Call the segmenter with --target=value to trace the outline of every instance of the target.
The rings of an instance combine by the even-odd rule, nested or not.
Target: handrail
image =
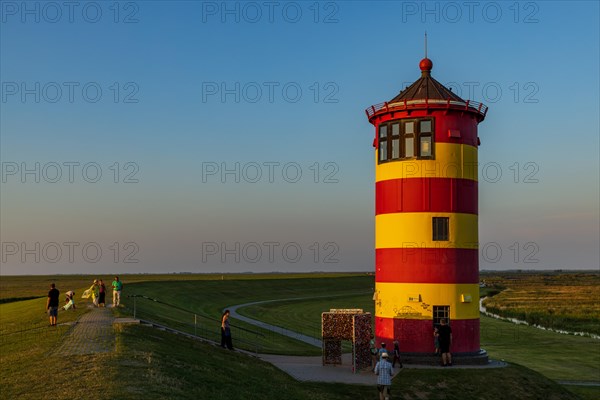
[[[162,301],[148,296],[133,294],[126,296],[132,298],[142,298],[161,304],[171,307],[178,310],[190,313],[209,320],[216,322],[221,323],[221,320],[201,314],[197,312],[193,311],[171,304]],[[240,330],[248,332],[265,338],[265,335],[261,333],[234,325],[230,323],[230,326]]]
[[[479,113],[484,117],[487,113],[488,108],[485,104],[478,102],[469,100],[465,101],[459,101],[447,99],[446,100],[440,99],[427,99],[420,99],[407,101],[405,98],[403,101],[391,103],[385,102],[379,103],[371,106],[365,110],[366,114],[369,119],[378,112],[385,109],[386,112],[391,111],[410,109],[419,108],[423,105],[428,108],[450,108],[453,106],[463,107],[467,110]]]

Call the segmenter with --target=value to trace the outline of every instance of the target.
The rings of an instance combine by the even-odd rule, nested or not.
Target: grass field
[[[549,328],[577,332],[585,332],[600,335],[600,273],[582,272],[540,272],[536,273],[528,272],[488,272],[481,275],[489,286],[503,289],[498,293],[485,300],[484,304],[489,312],[503,316],[522,320]]]
[[[44,310],[45,298],[0,304],[0,383],[3,398],[39,398],[45,395],[46,377],[51,376],[57,393],[53,398],[74,398],[89,397],[89,393],[102,393],[98,398],[159,399],[281,398],[300,399],[377,399],[374,388],[345,385],[298,383],[270,365],[250,357],[232,353],[182,337],[140,326],[129,326],[117,331],[117,352],[109,354],[74,357],[67,362],[51,355],[67,327],[49,328]],[[550,380],[599,380],[600,349],[597,341],[587,338],[566,336],[482,317],[482,346],[494,357],[521,364],[532,369],[514,365],[501,369],[471,371],[461,370],[404,370],[394,382],[393,390],[405,398],[448,399],[544,398],[567,399],[583,398],[594,399],[600,395],[598,388],[561,386]],[[251,306],[239,310],[244,314],[314,336],[320,334],[320,312],[332,308],[361,308],[372,312],[371,290],[373,283],[373,276],[357,275],[327,279],[321,276],[305,275],[296,276],[274,275],[261,280],[257,274],[233,280],[233,276],[198,277],[167,275],[169,282],[159,281],[160,277],[139,275],[139,283],[125,277],[125,294],[143,294],[211,318],[219,318],[222,308],[235,304],[274,299],[289,299],[285,301]],[[320,354],[320,350],[271,332],[264,332],[262,350],[295,354]],[[169,325],[180,323],[188,331],[194,328],[186,312],[176,313],[168,307],[161,311],[157,303],[139,299],[137,303],[137,313],[158,311]],[[73,277],[69,287],[87,287],[91,277]],[[59,323],[74,319],[87,310],[81,309],[76,312],[59,314]],[[209,335],[218,336],[218,322],[203,320]],[[44,297],[48,281],[38,282],[27,276],[29,287],[39,287]],[[3,298],[31,296],[31,291],[16,289]],[[321,296],[325,294],[331,297],[311,300],[290,300],[299,297]],[[19,286],[3,277],[2,284],[5,289]],[[120,313],[131,311],[131,299],[125,298],[126,309],[114,310]],[[236,327],[258,330],[234,320]],[[240,330],[234,330],[234,341],[243,337]],[[61,288],[62,277],[52,278]]]
[[[142,282],[130,286],[129,293],[141,294],[191,311],[186,312],[148,300],[140,299],[136,300],[136,317],[156,321],[190,333],[194,331],[194,313],[198,315],[196,330],[199,335],[216,341],[220,333],[220,318],[223,308],[233,305],[276,298],[287,299],[302,297],[321,296],[325,293],[335,296],[365,293],[365,286],[369,292],[373,284],[373,276],[360,275],[331,278],[286,278],[259,280],[192,280],[176,282],[169,282],[168,289],[163,282]],[[236,346],[247,350],[268,353],[298,355],[321,355],[320,349],[268,330],[258,328],[232,318],[235,331],[234,341]],[[127,311],[133,312],[132,299],[126,299]]]
[[[559,334],[522,325],[518,325],[485,317],[481,317],[481,346],[488,351],[491,358],[502,359],[521,364],[539,372],[550,378],[557,380],[579,380],[600,381],[600,342],[595,339]],[[294,302],[278,302],[249,306],[237,310],[240,314],[274,324],[278,324],[292,330],[303,330],[303,326],[311,329],[304,329],[303,333],[310,335],[315,333],[320,334],[320,313],[334,306],[341,308],[362,308],[366,311],[373,312],[373,303],[370,297],[364,295],[345,298],[319,299]]]
[[[115,276],[101,274],[96,276],[88,275],[65,275],[43,276],[28,275],[22,276],[3,276],[0,280],[0,303],[23,299],[28,299],[36,297],[46,297],[49,285],[54,282],[61,291],[65,292],[69,290],[87,288],[91,285],[94,279],[102,279],[109,288]],[[263,280],[280,279],[326,278],[356,276],[365,276],[365,273],[306,273],[278,274],[271,274],[130,274],[120,275],[120,279],[126,286],[133,283],[146,282],[195,281]]]
[[[0,383],[2,398],[23,400],[44,398],[61,399],[86,398],[92,396],[99,399],[207,399],[296,399],[300,400],[339,399],[377,399],[375,387],[353,385],[298,382],[271,365],[252,357],[227,351],[197,341],[144,326],[133,325],[116,328],[116,351],[112,353],[70,357],[66,359],[54,355],[53,351],[61,340],[63,331],[48,328],[43,331],[26,331],[18,335],[3,335],[0,344],[1,366]],[[515,398],[534,399],[541,395],[549,399],[577,399],[572,393],[540,375],[522,367],[513,365],[506,368],[474,371],[448,370],[427,371],[419,370],[405,370],[394,380],[392,390],[407,399],[496,399],[508,394]],[[38,312],[42,303],[39,299],[0,305],[1,326],[18,326],[23,318],[31,319],[41,326],[46,318]],[[502,384],[492,384],[511,381],[510,390]],[[53,390],[47,391],[49,379]]]

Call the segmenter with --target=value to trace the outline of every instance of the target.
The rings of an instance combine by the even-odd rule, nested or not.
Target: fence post
[[[197,316],[198,315],[194,314],[194,336],[197,336]]]
[[[137,298],[134,294],[133,298],[134,296],[134,305],[133,314],[133,318],[136,319],[136,300]]]

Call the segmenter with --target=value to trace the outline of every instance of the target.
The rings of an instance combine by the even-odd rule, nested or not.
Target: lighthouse
[[[375,128],[375,265],[375,334],[377,342],[385,342],[390,349],[394,340],[399,340],[402,353],[416,356],[434,353],[433,329],[445,318],[450,324],[453,338],[451,352],[456,356],[481,356],[479,336],[478,199],[477,167],[479,139],[477,126],[486,117],[487,107],[480,103],[462,99],[431,76],[433,62],[426,57],[419,62],[421,77],[389,101],[369,107],[366,112],[369,121]]]

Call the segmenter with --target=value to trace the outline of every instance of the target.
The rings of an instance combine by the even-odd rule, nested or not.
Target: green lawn
[[[223,399],[227,398],[256,399],[377,399],[375,388],[336,384],[300,383],[268,364],[254,358],[230,352],[186,338],[142,326],[128,326],[117,330],[117,352],[110,354],[74,356],[66,360],[52,355],[68,327],[50,328],[44,310],[45,298],[0,304],[0,384],[3,398],[35,399],[47,397],[48,376],[52,381],[54,399],[89,397],[91,393],[100,398],[155,399]],[[544,376],[562,380],[598,380],[600,359],[598,341],[555,334],[482,317],[482,346],[493,356],[526,366],[511,365],[507,368],[479,370],[403,370],[393,384],[394,398],[463,399],[529,398],[576,399],[575,393],[586,399],[598,399],[599,389],[558,385]],[[272,323],[311,334],[320,330],[320,313],[331,308],[361,308],[372,312],[371,294],[357,294],[372,288],[373,276],[358,276],[327,278],[280,278],[223,280],[193,279],[166,282],[150,281],[126,284],[125,294],[144,294],[212,318],[219,318],[222,308],[235,304],[280,298],[288,300],[247,307],[242,312]],[[157,311],[165,323],[189,330],[194,328],[187,312],[177,312],[153,302],[139,300],[137,313]],[[291,339],[265,331],[266,338],[261,338],[263,349],[300,354],[306,352],[319,354],[319,350]],[[75,312],[59,313],[59,323],[74,319],[87,310],[83,307]],[[209,335],[218,336],[218,322],[203,320]],[[332,297],[298,301],[289,300],[298,297],[321,296],[325,294]],[[124,298],[125,308],[114,312],[127,313],[132,305],[131,299]],[[242,330],[234,330],[234,340],[243,338]],[[236,327],[258,330],[234,320]]]
[[[161,399],[266,399],[331,400],[377,399],[376,389],[371,386],[298,382],[271,365],[253,357],[228,351],[190,339],[144,326],[133,325],[115,328],[116,348],[115,353],[78,356],[71,356],[67,359],[54,355],[53,351],[60,341],[62,332],[48,327],[42,332],[29,331],[0,344],[1,364],[0,383],[3,398],[24,400],[44,398],[63,399],[85,398],[146,400]],[[506,387],[501,382],[511,382],[510,393],[517,398],[577,399],[572,394],[537,373],[518,366],[513,365],[506,368],[485,370],[405,370],[393,381],[393,393],[402,393],[405,399],[425,398],[430,399],[497,399],[506,394]],[[40,305],[26,301],[0,306],[2,325],[23,317],[36,319],[34,309]],[[48,378],[52,383],[52,393],[48,393]]]
[[[481,317],[481,346],[488,351],[491,358],[508,360],[528,367],[556,380],[579,380],[600,381],[600,342],[594,339],[554,333],[522,325],[516,325],[486,317]],[[362,308],[366,311],[373,312],[373,300],[367,295],[343,298],[321,299],[267,303],[245,307],[238,310],[240,314],[294,330],[298,329],[309,335],[320,336],[320,313],[331,308]]]
[[[129,285],[126,293],[143,295],[192,311],[190,313],[148,300],[136,299],[136,317],[156,321],[190,333],[195,331],[200,335],[216,341],[220,334],[219,321],[223,308],[233,305],[276,298],[292,298],[329,295],[335,296],[362,293],[373,285],[373,277],[364,275],[329,278],[290,278],[282,276],[278,279],[252,280],[192,280],[176,282],[142,282]],[[235,346],[249,350],[265,353],[307,355],[321,355],[321,350],[315,347],[268,330],[258,328],[238,320],[232,319]],[[125,298],[126,311],[133,313],[133,300]],[[197,313],[197,324],[194,328],[194,313]],[[320,326],[317,333],[320,334]]]

